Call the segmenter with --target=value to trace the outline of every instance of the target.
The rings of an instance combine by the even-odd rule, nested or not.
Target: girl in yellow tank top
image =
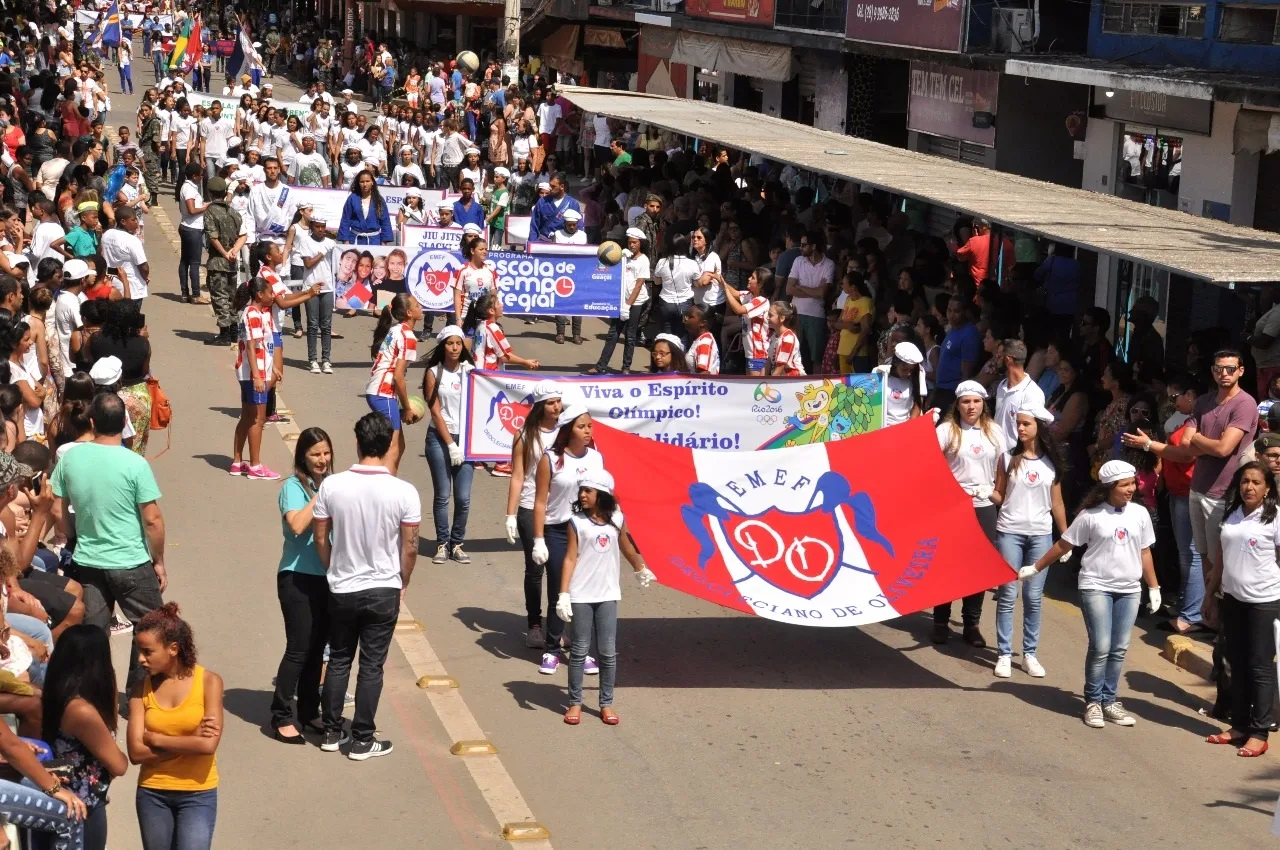
[[[223,726],[223,682],[219,676],[197,664],[191,627],[178,616],[178,605],[170,603],[144,617],[134,631],[141,662],[149,676],[131,692],[128,731],[128,751],[131,762],[141,765],[136,804],[144,846],[171,846],[167,837],[181,837],[181,850],[206,850],[211,845],[216,815],[218,777],[215,757]]]

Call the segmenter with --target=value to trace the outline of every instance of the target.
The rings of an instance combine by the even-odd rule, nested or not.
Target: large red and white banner
[[[693,596],[769,619],[809,626],[856,626],[912,613],[1014,580],[1017,576],[982,533],[969,497],[956,483],[940,451],[931,420],[927,417],[841,441],[748,452],[688,449],[632,435],[596,423],[593,437],[616,481],[616,494],[631,534],[659,582]]]

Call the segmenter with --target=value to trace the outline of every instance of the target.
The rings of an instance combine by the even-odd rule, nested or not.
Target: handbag
[[[172,416],[172,411],[169,399],[162,389],[158,380],[154,377],[148,377],[146,381],[151,403],[151,414],[150,429],[155,430],[162,430],[169,427]]]

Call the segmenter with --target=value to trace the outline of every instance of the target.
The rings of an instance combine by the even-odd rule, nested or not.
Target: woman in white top
[[[986,411],[985,404],[988,394],[979,382],[969,380],[959,384],[952,409],[936,429],[939,444],[955,478],[963,490],[971,496],[978,522],[989,540],[995,540],[997,518],[1001,495],[995,488],[997,462],[1007,449],[1003,433]],[[962,607],[963,637],[966,642],[978,648],[987,646],[979,628],[985,591],[981,591],[964,597]],[[934,607],[933,643],[947,643],[951,634],[949,621],[952,608],[952,601]]]
[[[917,346],[910,342],[900,342],[894,348],[890,363],[876,367],[873,371],[885,375],[884,422],[886,426],[900,424],[918,416],[923,412],[928,391],[922,367],[924,356]]]
[[[518,537],[524,551],[525,565],[524,587],[527,621],[526,647],[542,650],[548,646],[544,632],[542,609],[542,580],[544,565],[533,560],[533,514],[536,492],[536,476],[540,460],[558,433],[558,421],[562,408],[562,385],[552,380],[542,380],[533,387],[532,406],[513,442],[511,463],[512,471],[506,508],[505,526],[508,543],[515,543]],[[552,594],[559,589],[548,584],[547,591],[548,617],[553,611]]]
[[[1137,488],[1136,468],[1123,461],[1113,460],[1103,464],[1098,473],[1099,484],[1083,499],[1079,513],[1061,538],[1032,566],[1021,567],[1018,577],[1029,580],[1077,546],[1087,546],[1077,580],[1088,638],[1084,690],[1084,723],[1091,728],[1102,728],[1107,721],[1123,726],[1133,726],[1136,722],[1116,698],[1131,631],[1140,607],[1142,581],[1147,582],[1152,612],[1159,609],[1161,598],[1150,549],[1156,539],[1148,509],[1131,501]]]
[[[559,427],[553,442],[539,461],[537,467],[533,519],[534,542],[531,555],[535,564],[545,564],[548,578],[548,591],[561,589],[562,570],[567,550],[573,506],[578,494],[577,482],[589,473],[604,470],[603,458],[592,444],[592,419],[584,403],[576,403],[565,407],[558,420]],[[560,663],[559,649],[565,623],[554,609],[549,615],[546,630],[546,648],[540,664],[540,672],[549,675],[555,673]],[[588,657],[585,671],[591,675],[599,671],[594,660]]]
[[[563,723],[577,726],[581,719],[583,674],[591,642],[595,638],[599,672],[599,702],[601,721],[608,725],[618,725],[619,718],[612,708],[616,675],[616,641],[621,561],[623,556],[632,565],[637,581],[643,589],[655,579],[630,537],[614,496],[614,479],[605,469],[599,469],[582,476],[577,483],[577,509],[571,519],[557,608],[560,618],[573,623],[568,680],[569,705]]]
[[[725,299],[721,257],[712,249],[713,239],[710,229],[704,227],[694,231],[690,234],[691,256],[698,267],[698,278],[694,285],[694,303],[706,308],[711,315],[710,327],[717,338],[723,320]]]
[[[999,460],[995,489],[1002,495],[997,525],[996,547],[1013,570],[1034,563],[1053,545],[1052,532],[1055,524],[1060,535],[1067,527],[1061,480],[1067,470],[1062,453],[1048,425],[1053,421],[1053,414],[1042,407],[1020,409],[1016,415],[1018,442]],[[1040,629],[1043,589],[1048,572],[1041,572],[1023,584],[1022,667],[1032,677],[1043,677],[1046,671],[1036,658]],[[997,657],[994,675],[1007,679],[1011,674],[1013,616],[1019,581],[1013,580],[998,588],[996,598],[996,625]]]
[[[462,548],[470,506],[474,467],[464,462],[464,453],[458,438],[462,430],[464,388],[467,373],[474,367],[474,358],[465,345],[463,331],[457,325],[447,325],[437,336],[438,344],[427,358],[422,390],[430,415],[425,451],[433,486],[433,510],[437,548],[432,563],[440,564],[451,558],[462,565],[471,562]],[[449,525],[449,504],[451,495],[454,503],[454,522]]]
[[[178,267],[179,282],[183,299],[186,303],[209,303],[208,299],[201,296],[200,287],[200,270],[204,239],[204,228],[203,215],[209,204],[205,202],[201,186],[204,168],[200,162],[188,162],[184,170],[185,179],[179,190],[180,224],[178,229],[180,237],[180,257]]]
[[[1276,679],[1274,623],[1280,614],[1280,566],[1277,562],[1277,551],[1280,547],[1280,523],[1277,519],[1277,483],[1273,473],[1262,462],[1254,461],[1240,465],[1229,487],[1221,530],[1222,566],[1206,576],[1206,590],[1202,611],[1207,622],[1218,620],[1231,670],[1231,727],[1206,739],[1210,743],[1236,746],[1239,757],[1257,757],[1266,752],[1276,696]]]
[[[639,328],[639,318],[644,312],[642,307],[649,299],[647,284],[650,277],[650,266],[643,247],[648,238],[640,228],[631,227],[626,231],[627,247],[623,254],[623,270],[620,296],[621,302],[620,315],[610,320],[610,327],[598,361],[587,370],[586,374],[599,374],[607,371],[619,337],[623,337],[624,342],[622,374],[630,374]]]
[[[682,340],[686,339],[683,319],[694,300],[694,287],[701,274],[698,264],[689,257],[689,239],[681,234],[672,232],[667,239],[666,253],[656,262],[653,272],[654,279],[661,287],[658,298],[660,332],[674,335]]]

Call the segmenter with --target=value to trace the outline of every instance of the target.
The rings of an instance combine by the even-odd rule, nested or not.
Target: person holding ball
[[[383,310],[374,331],[370,352],[374,360],[366,390],[366,400],[372,411],[386,415],[396,432],[395,444],[386,459],[388,469],[395,475],[404,452],[404,440],[402,424],[413,424],[423,417],[423,412],[411,406],[405,376],[408,362],[416,361],[416,344],[415,325],[423,315],[421,306],[414,297],[406,293],[399,293]]]

